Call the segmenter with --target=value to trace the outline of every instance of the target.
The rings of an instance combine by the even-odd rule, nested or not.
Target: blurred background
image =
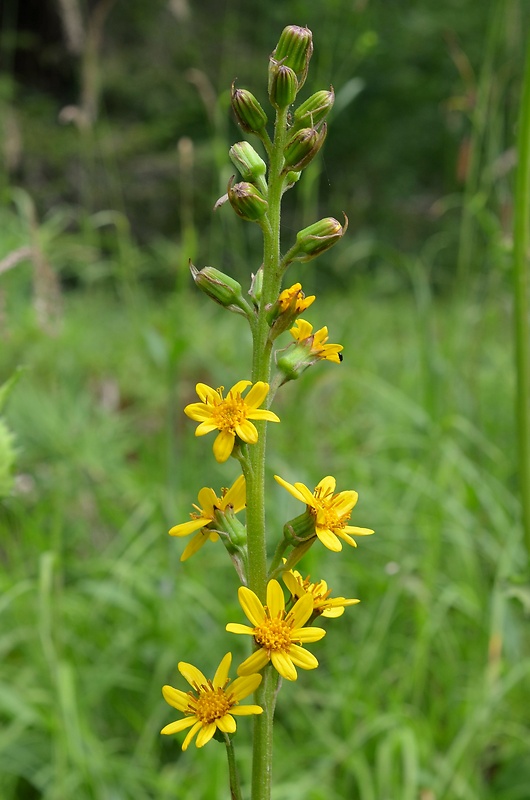
[[[525,563],[517,483],[511,277],[515,141],[529,7],[525,0],[393,0],[251,3],[234,0],[5,0],[0,10],[0,386],[0,455],[0,797],[4,800],[198,800],[223,800],[228,794],[223,746],[181,753],[179,737],[159,737],[160,728],[178,716],[161,698],[162,683],[184,687],[175,665],[185,659],[210,674],[229,647],[240,660],[246,645],[223,631],[228,621],[242,621],[234,573],[221,545],[210,544],[184,565],[178,562],[185,543],[167,536],[168,527],[186,520],[201,486],[229,486],[237,475],[236,464],[216,465],[209,436],[199,440],[181,408],[196,399],[195,382],[228,386],[249,374],[250,343],[244,321],[210,302],[191,285],[187,261],[215,266],[239,279],[246,289],[261,260],[259,228],[239,220],[228,206],[212,211],[233,172],[227,149],[243,137],[229,109],[230,84],[252,90],[265,108],[268,58],[285,24],[310,26],[316,48],[301,99],[332,84],[337,97],[323,151],[285,198],[283,244],[287,250],[299,229],[324,216],[349,217],[349,232],[338,246],[310,264],[291,267],[288,277],[318,298],[305,317],[345,346],[343,365],[318,364],[277,395],[282,426],[271,426],[268,492],[271,543],[300,506],[271,479],[273,474],[314,486],[327,473],[360,496],[351,524],[375,528],[376,534],[339,556],[314,546],[300,570],[328,581],[334,594],[362,599],[339,620],[328,620],[326,640],[313,648],[321,667],[282,689],[277,712],[274,800],[528,800],[530,793],[528,706],[530,587],[522,572]],[[240,720],[236,745],[245,784],[248,778],[250,721]]]

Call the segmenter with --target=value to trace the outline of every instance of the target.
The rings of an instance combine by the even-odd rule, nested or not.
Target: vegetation
[[[297,266],[305,292],[318,292],[315,325],[329,324],[331,339],[344,345],[344,364],[308,370],[292,389],[311,400],[278,408],[283,425],[271,426],[270,525],[279,526],[300,507],[272,478],[273,473],[314,486],[332,455],[336,480],[360,491],[355,523],[375,528],[377,534],[362,541],[363,558],[338,559],[323,549],[309,553],[309,573],[325,570],[332,588],[363,601],[329,632],[312,681],[284,686],[277,711],[275,800],[527,800],[530,775],[528,712],[530,586],[520,518],[510,269],[513,157],[528,8],[514,0],[473,3],[331,3],[324,22],[308,3],[259,4],[256,11],[234,2],[198,13],[185,2],[108,4],[95,61],[100,86],[93,118],[59,126],[56,115],[70,104],[81,108],[82,51],[68,50],[60,19],[39,5],[39,29],[3,10],[1,94],[5,164],[0,211],[0,385],[25,366],[2,407],[2,428],[16,457],[13,489],[0,503],[0,796],[9,800],[225,799],[226,768],[222,746],[182,753],[175,740],[158,735],[169,716],[159,688],[176,678],[176,662],[193,651],[194,662],[214,671],[225,643],[224,626],[238,617],[239,605],[220,607],[216,597],[229,597],[230,566],[215,545],[205,547],[200,561],[178,562],[183,545],[167,536],[168,527],[184,519],[199,485],[222,486],[223,468],[202,454],[181,408],[195,399],[195,383],[230,386],[241,377],[237,359],[251,340],[234,343],[235,320],[198,296],[187,274],[187,259],[224,268],[245,280],[258,243],[226,210],[210,211],[231,174],[226,152],[234,137],[225,88],[238,76],[255,89],[256,51],[267,57],[283,24],[297,20],[315,30],[317,69],[307,92],[333,81],[338,101],[323,158],[302,179],[319,189],[323,208],[351,218],[346,238],[313,269]],[[288,204],[286,224],[296,230],[319,216],[312,193],[300,183],[300,200]],[[293,442],[303,436],[305,458],[293,475]],[[219,265],[220,242],[230,263]],[[320,725],[308,737],[317,709]]]

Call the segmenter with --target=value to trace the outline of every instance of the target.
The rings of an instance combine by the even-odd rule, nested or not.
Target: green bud
[[[225,540],[225,545],[230,553],[233,548],[240,548],[245,546],[247,541],[247,533],[246,526],[239,521],[230,507],[223,511],[216,509],[214,514],[215,522],[209,526],[221,534],[225,533],[228,538],[228,544]]]
[[[284,151],[284,156],[286,167],[285,172],[300,171],[310,163],[319,151],[325,139],[327,132],[327,124],[324,122],[319,130],[315,128],[304,128],[296,132],[289,140]]]
[[[271,73],[269,84],[269,98],[271,103],[275,108],[280,109],[286,108],[294,102],[298,88],[298,84],[296,76],[293,70],[289,67],[282,64],[274,68]]]
[[[189,266],[194,282],[202,291],[221,305],[227,308],[237,307],[241,307],[245,302],[242,297],[242,286],[234,279],[213,267],[208,266],[199,270],[190,262]]]
[[[245,141],[234,144],[229,151],[229,155],[234,165],[239,171],[244,181],[255,182],[266,174],[266,165],[259,155],[254,149],[250,143]]]
[[[276,358],[276,363],[278,368],[284,376],[282,383],[297,379],[308,366],[312,365],[316,359],[311,359],[311,347],[307,345],[300,343],[288,347],[284,350],[282,355]]]
[[[330,91],[321,90],[313,94],[294,111],[293,124],[295,131],[305,127],[314,127],[325,118],[333,106],[335,98],[333,87],[330,87]]]
[[[248,221],[258,221],[263,217],[267,210],[268,206],[267,202],[253,184],[248,182],[232,183],[235,178],[231,177],[228,187],[228,198],[235,212],[242,218]]]
[[[304,513],[286,523],[283,528],[284,538],[291,544],[295,546],[316,536],[315,529],[315,518],[307,509]]]
[[[261,299],[263,283],[263,269],[261,266],[256,273],[257,274],[252,274],[251,285],[249,292],[249,294],[254,302],[254,303],[258,308]]]
[[[250,91],[243,89],[236,89],[234,84],[232,84],[231,91],[231,104],[237,120],[241,127],[247,132],[259,134],[266,127],[268,120],[267,115],[258,101]]]
[[[345,222],[343,226],[336,219],[331,217],[322,219],[298,232],[295,245],[288,255],[290,261],[307,262],[334,246],[344,235],[348,226],[348,219],[345,214]]]
[[[312,32],[307,28],[294,25],[290,25],[283,30],[277,45],[272,55],[272,59],[278,63],[290,67],[296,75],[298,82],[298,88],[301,88],[306,78],[310,59],[313,51]]]

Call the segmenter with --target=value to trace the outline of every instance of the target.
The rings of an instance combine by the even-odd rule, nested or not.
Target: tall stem
[[[518,138],[518,158],[515,197],[514,246],[514,302],[517,391],[517,426],[519,450],[519,476],[524,536],[528,555],[530,558],[530,319],[530,269],[529,260],[530,236],[528,227],[530,223],[530,38],[527,45],[526,62],[520,110]]]
[[[266,222],[262,227],[264,240],[263,283],[257,324],[253,332],[253,359],[252,380],[270,383],[272,348],[266,316],[267,306],[276,300],[280,291],[282,272],[280,266],[280,230],[281,200],[283,184],[283,152],[285,143],[287,110],[277,111],[274,141],[270,153],[268,184],[269,188]],[[265,511],[265,482],[266,422],[257,422],[259,441],[249,449],[249,466],[246,472],[247,494],[248,576],[248,587],[265,603],[267,580],[267,565]],[[257,702],[263,707],[263,714],[255,716],[253,750],[252,800],[270,800],[272,779],[272,734],[275,694],[275,682],[271,667],[266,667],[263,673],[263,681],[257,693]]]

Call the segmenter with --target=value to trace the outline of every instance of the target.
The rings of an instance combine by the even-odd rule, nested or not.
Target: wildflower
[[[195,432],[195,436],[202,436],[216,429],[220,431],[213,445],[214,458],[220,463],[225,462],[231,454],[237,438],[249,444],[255,444],[258,439],[257,429],[250,420],[266,420],[280,422],[278,416],[271,411],[259,408],[268,393],[269,385],[261,381],[256,382],[244,399],[242,393],[252,382],[243,380],[238,382],[230,389],[226,398],[223,397],[224,386],[216,390],[202,383],[196,384],[196,390],[201,402],[187,405],[183,412],[190,418],[200,423]]]
[[[326,344],[328,339],[328,328],[324,327],[320,329],[313,334],[313,326],[305,320],[299,318],[290,330],[290,332],[297,344],[303,344],[308,346],[310,351],[309,354],[315,360],[328,360],[339,364],[342,360],[342,355],[339,354],[343,350],[343,346],[338,344]]]
[[[349,599],[342,597],[338,597],[334,598],[330,597],[332,589],[328,589],[327,583],[324,579],[314,583],[310,583],[310,575],[304,579],[298,571],[294,570],[286,570],[282,576],[284,582],[293,597],[298,598],[308,595],[312,597],[314,614],[330,618],[336,618],[342,615],[346,606],[354,605],[359,603],[360,599]]]
[[[295,283],[295,284],[281,292],[278,298],[278,302],[280,307],[280,311],[284,312],[288,310],[292,310],[294,314],[298,315],[302,313],[313,303],[316,298],[314,295],[307,297],[303,294],[301,283]]]
[[[338,552],[342,550],[341,538],[353,547],[357,547],[352,535],[360,536],[372,534],[374,530],[347,525],[352,510],[358,499],[358,493],[352,490],[339,492],[335,495],[336,482],[335,478],[331,476],[324,477],[318,484],[313,493],[303,484],[298,482],[293,485],[284,480],[280,476],[275,476],[276,481],[281,485],[295,498],[306,504],[308,514],[313,517],[316,535],[323,544],[331,551]]]
[[[208,540],[216,542],[219,538],[218,532],[210,527],[221,524],[224,513],[235,514],[242,510],[246,504],[246,487],[244,475],[240,475],[229,489],[222,488],[220,499],[211,488],[203,487],[198,494],[198,505],[192,504],[196,511],[190,513],[190,521],[173,526],[168,533],[173,536],[182,537],[198,531],[185,549],[180,560],[185,561],[202,547]]]
[[[258,674],[248,674],[244,677],[238,677],[230,687],[228,674],[232,658],[230,651],[224,656],[217,669],[213,681],[207,680],[201,671],[189,663],[183,662],[178,663],[179,671],[192,687],[193,691],[184,692],[166,684],[161,691],[167,703],[185,714],[184,718],[166,725],[162,730],[161,734],[171,734],[179,732],[187,728],[191,728],[182,744],[182,750],[186,750],[193,738],[197,734],[196,746],[200,748],[208,742],[218,730],[224,733],[234,733],[236,729],[235,715],[261,714],[263,710],[259,705],[247,705],[239,706],[239,701],[255,691],[261,682],[262,676]]]
[[[239,601],[252,626],[229,622],[225,629],[229,632],[252,635],[258,648],[237,668],[238,675],[245,676],[260,670],[270,661],[281,676],[290,681],[297,679],[296,666],[308,670],[316,668],[319,664],[314,655],[301,647],[302,643],[319,641],[325,634],[325,629],[313,627],[303,627],[313,612],[313,601],[309,595],[300,598],[289,612],[285,612],[285,602],[283,592],[278,581],[271,579],[267,586],[266,604],[264,607],[256,594],[245,586],[240,586],[238,593]]]

